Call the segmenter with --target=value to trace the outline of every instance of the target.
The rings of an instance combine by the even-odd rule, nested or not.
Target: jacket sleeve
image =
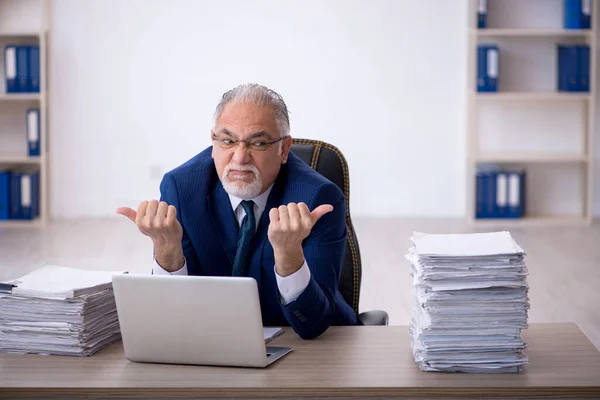
[[[286,305],[280,304],[286,319],[301,338],[306,339],[312,339],[317,337],[327,330],[332,324],[335,313],[334,298],[339,282],[345,253],[347,234],[345,221],[346,209],[344,195],[335,184],[327,182],[321,185],[315,192],[308,206],[311,211],[321,204],[329,204],[333,205],[333,210],[319,219],[302,245],[304,256],[311,273],[309,284],[296,300]]]
[[[170,173],[166,173],[163,178],[160,185],[160,194],[161,192],[160,200],[165,202],[169,205],[173,205],[177,211],[177,219],[183,228],[182,243],[183,252],[188,272],[189,271],[201,271],[197,255],[196,254],[191,241],[187,233],[182,211],[180,207],[179,197],[175,180]]]

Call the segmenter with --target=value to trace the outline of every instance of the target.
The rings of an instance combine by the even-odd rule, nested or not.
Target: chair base
[[[370,310],[372,311],[367,311],[359,314],[358,317],[360,321],[363,325],[371,325],[369,326],[378,325],[388,325],[389,319],[387,312],[380,310]]]

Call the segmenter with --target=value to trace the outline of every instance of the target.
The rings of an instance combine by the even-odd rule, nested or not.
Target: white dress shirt
[[[306,260],[301,268],[296,272],[286,277],[282,277],[275,272],[276,279],[282,301],[284,304],[288,304],[296,300],[309,284],[311,275]],[[265,210],[268,197],[272,188],[272,184],[264,193],[252,199],[254,202],[254,210],[257,229],[262,214]],[[229,198],[237,220],[240,227],[246,213],[241,205],[242,199],[229,194]],[[163,269],[154,258],[153,274],[162,275],[188,275],[187,264],[184,258],[184,266],[180,269],[171,273]]]

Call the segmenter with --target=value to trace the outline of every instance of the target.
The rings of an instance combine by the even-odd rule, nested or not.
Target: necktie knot
[[[245,200],[241,202],[241,204],[247,216],[248,215],[249,217],[250,214],[254,215],[254,201],[250,200]]]

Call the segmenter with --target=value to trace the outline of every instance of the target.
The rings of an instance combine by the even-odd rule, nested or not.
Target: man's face
[[[265,191],[274,181],[278,174],[282,163],[286,163],[292,138],[286,137],[282,142],[282,151],[279,152],[280,142],[267,146],[265,151],[246,147],[246,143],[239,143],[231,148],[224,148],[219,141],[213,142],[212,154],[218,175],[226,191],[231,194],[244,199],[254,198]],[[228,139],[228,143],[237,140],[247,140],[251,142],[263,143],[272,141],[280,138],[275,117],[270,107],[243,103],[231,103],[226,105],[216,121],[214,134],[220,139]]]

